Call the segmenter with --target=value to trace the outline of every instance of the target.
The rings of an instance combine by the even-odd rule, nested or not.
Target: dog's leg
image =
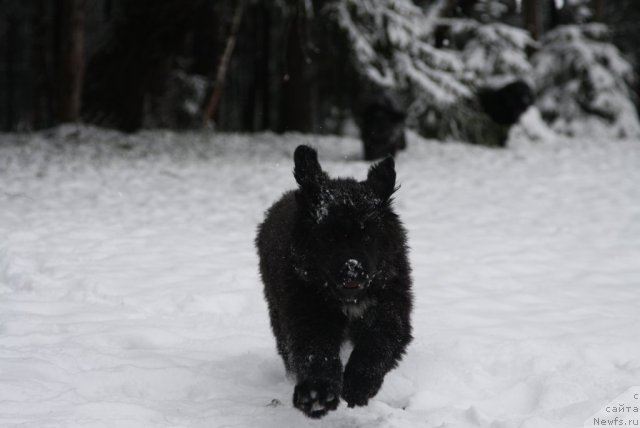
[[[376,395],[382,384],[385,376],[390,370],[396,367],[412,337],[408,310],[406,305],[399,306],[387,301],[369,310],[363,319],[353,325],[351,333],[354,348],[344,372],[342,396],[350,407],[367,405],[369,400]]]
[[[339,354],[342,338],[343,326],[340,321],[340,317],[333,317],[328,314],[326,308],[318,308],[318,302],[300,299],[296,299],[296,303],[288,308],[287,324],[289,347],[292,370],[296,377],[296,384],[293,397],[293,405],[302,411],[308,416],[314,418],[319,418],[336,409],[339,403],[342,387],[342,365]]]

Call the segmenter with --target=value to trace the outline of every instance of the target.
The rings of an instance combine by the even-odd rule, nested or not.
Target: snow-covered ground
[[[254,136],[179,134],[155,131],[131,136],[88,128],[63,127],[48,134],[0,136],[0,427],[450,427],[535,428],[578,427],[604,404],[640,381],[640,141],[548,141],[544,143],[519,143],[504,151],[458,144],[443,144],[411,138],[409,150],[398,155],[397,168],[401,185],[396,205],[409,230],[416,298],[415,339],[400,367],[389,374],[379,395],[366,408],[348,409],[343,405],[320,421],[309,420],[291,406],[292,384],[286,379],[269,328],[253,243],[255,229],[265,210],[284,190],[293,188],[291,153],[300,142],[315,145],[325,168],[332,174],[365,177],[367,164],[361,160],[358,140],[327,137],[258,135]]]

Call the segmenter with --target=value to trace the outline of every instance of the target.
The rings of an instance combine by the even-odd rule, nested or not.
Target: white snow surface
[[[415,289],[414,340],[400,366],[387,375],[382,389],[366,408],[348,409],[344,404],[320,421],[308,420],[290,404],[294,385],[286,378],[269,326],[252,239],[265,209],[286,190],[294,188],[292,152],[299,143],[316,146],[322,164],[329,174],[364,179],[367,169],[357,140],[303,135],[179,134],[157,130],[129,136],[87,127],[62,127],[44,134],[0,135],[0,427],[450,427],[535,428],[578,427],[603,405],[640,380],[640,141],[553,140],[535,143],[516,142],[507,151],[423,140],[411,134],[408,149],[397,157],[399,189],[395,205],[409,232]]]

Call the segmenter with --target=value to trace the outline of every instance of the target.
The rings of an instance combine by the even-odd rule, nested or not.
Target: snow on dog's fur
[[[294,154],[294,176],[300,188],[284,194],[267,212],[265,220],[259,227],[256,242],[260,259],[260,269],[272,327],[279,353],[283,358],[286,370],[297,378],[292,403],[308,416],[318,418],[337,408],[341,397],[346,401],[349,407],[365,405],[379,390],[387,373],[397,365],[412,338],[410,319],[412,303],[410,268],[407,256],[406,233],[392,206],[392,196],[396,189],[394,160],[390,157],[371,167],[366,180],[361,182],[349,178],[331,179],[321,168],[314,149],[299,145]],[[340,346],[348,340],[353,343],[353,350],[344,369],[340,358]]]

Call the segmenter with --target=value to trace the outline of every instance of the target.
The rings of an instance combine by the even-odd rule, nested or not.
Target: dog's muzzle
[[[342,267],[339,273],[338,290],[344,300],[355,300],[361,292],[369,286],[370,280],[369,276],[360,262],[354,259],[349,259]]]

